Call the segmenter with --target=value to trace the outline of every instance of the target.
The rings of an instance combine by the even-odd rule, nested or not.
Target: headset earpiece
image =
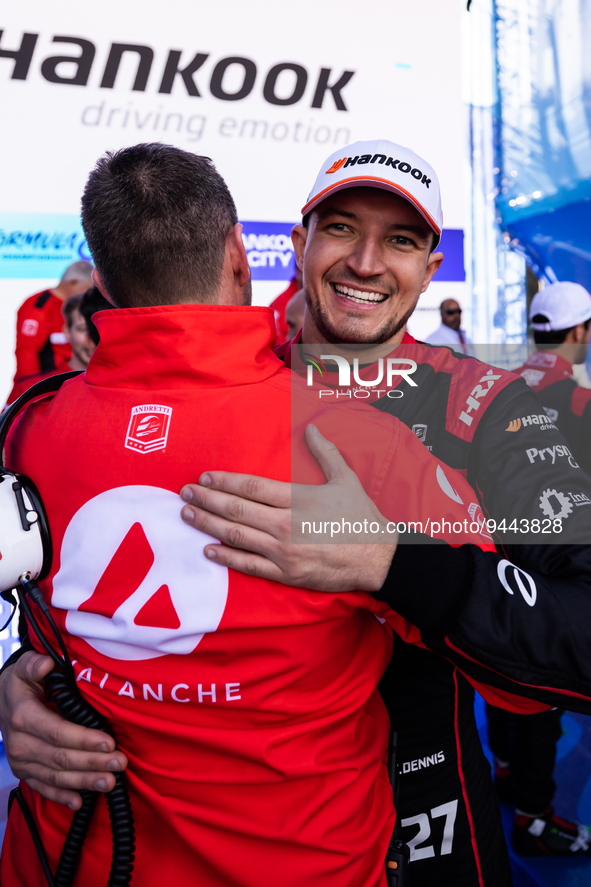
[[[53,553],[49,527],[41,499],[35,484],[27,477],[10,471],[4,467],[4,445],[11,426],[15,419],[26,406],[40,397],[55,393],[65,381],[79,373],[66,373],[47,378],[33,386],[0,416],[0,591],[11,590],[20,584],[22,575],[28,574],[32,580],[43,579],[50,571]]]

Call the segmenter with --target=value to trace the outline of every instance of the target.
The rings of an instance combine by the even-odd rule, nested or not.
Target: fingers
[[[289,518],[282,521],[285,510],[271,507],[230,494],[195,485],[187,485],[181,491],[181,498],[199,508],[238,524],[272,533],[277,529],[277,536],[285,532],[284,524],[289,522]]]
[[[271,561],[258,555],[243,551],[238,551],[227,546],[217,545],[207,545],[204,550],[207,557],[224,566],[249,575],[280,582],[284,578],[282,570]]]
[[[356,475],[349,467],[336,446],[321,434],[315,425],[311,424],[306,427],[305,433],[306,441],[311,452],[318,462],[323,471],[328,482],[359,480]]]
[[[254,476],[222,471],[208,471],[201,475],[198,483],[203,487],[207,487],[211,489],[226,492],[242,498],[281,508],[288,508],[290,504],[291,492],[291,487],[290,483]]]
[[[181,512],[182,519],[195,528],[230,546],[263,555],[268,556],[276,550],[277,540],[273,535],[236,523],[227,520],[202,509],[191,506],[185,506]],[[206,551],[211,547],[207,546]],[[289,533],[289,524],[287,532]]]
[[[87,728],[67,721],[60,715],[47,707],[44,702],[33,695],[14,704],[8,716],[8,722],[4,724],[4,730],[36,738],[52,749],[72,749],[97,755],[95,769],[108,769],[106,765],[107,756],[113,755],[125,759],[121,752],[115,752],[115,739],[102,731]]]
[[[82,805],[82,798],[77,792],[58,789],[46,785],[38,780],[32,778],[25,780],[30,788],[36,791],[44,797],[68,807],[73,810],[78,810]]]
[[[88,771],[58,770],[38,764],[29,764],[24,772],[16,772],[20,769],[17,764],[13,771],[19,778],[23,778],[29,783],[33,778],[39,784],[44,785],[48,790],[57,791],[77,791],[84,790],[104,792],[111,791],[115,785],[115,776],[113,772],[106,771],[92,772]]]
[[[44,679],[53,669],[54,663],[51,657],[31,652],[25,654],[19,659],[15,665],[15,670],[17,674],[22,675],[23,679],[27,680],[32,683],[39,683],[42,689],[41,683]]]

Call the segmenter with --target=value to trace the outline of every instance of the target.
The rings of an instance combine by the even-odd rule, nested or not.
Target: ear
[[[573,340],[575,344],[581,344],[585,342],[586,329],[584,323],[579,323],[581,324],[576,325],[572,332],[573,332],[574,336]]]
[[[429,255],[422,286],[421,293],[425,292],[431,281],[433,276],[440,266],[444,258],[443,252],[434,252]]]
[[[236,285],[241,289],[247,285],[250,279],[250,270],[242,235],[243,226],[237,222],[229,233],[226,242],[226,246],[230,259]]]
[[[292,230],[291,237],[294,248],[296,260],[296,265],[300,272],[303,271],[305,249],[307,240],[308,229],[300,224],[296,224]]]
[[[97,287],[105,299],[111,303],[116,308],[115,304],[109,295],[105,288],[99,273],[95,266],[91,274],[93,282]]]

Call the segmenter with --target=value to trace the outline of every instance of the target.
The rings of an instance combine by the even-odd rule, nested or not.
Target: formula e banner
[[[0,278],[21,279],[60,277],[64,267],[81,259],[92,261],[78,215],[0,213]],[[290,234],[294,223],[244,221],[242,234],[253,281],[271,281],[290,280],[295,272],[295,256]],[[463,246],[463,230],[443,229],[440,247],[446,258],[435,279],[445,281],[465,281]]]
[[[23,279],[60,277],[65,266],[81,259],[93,261],[82,230],[80,219],[77,215],[40,213],[0,213],[0,278]],[[245,221],[243,225],[243,238],[251,270],[253,280],[289,280],[295,274],[295,259],[291,237],[292,223]]]

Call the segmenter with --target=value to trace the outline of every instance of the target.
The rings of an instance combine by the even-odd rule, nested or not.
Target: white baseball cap
[[[548,332],[569,329],[591,318],[591,296],[582,285],[571,282],[557,282],[546,287],[535,295],[532,300],[529,312],[530,322],[535,315],[543,315],[548,318],[548,322],[536,323],[530,323],[534,330]]]
[[[322,166],[312,190],[302,211],[303,217],[321,202],[335,192],[353,187],[375,187],[396,193],[411,203],[425,219],[437,236],[435,247],[439,242],[443,223],[439,183],[436,173],[428,163],[409,149],[387,140],[358,141],[333,153]]]

